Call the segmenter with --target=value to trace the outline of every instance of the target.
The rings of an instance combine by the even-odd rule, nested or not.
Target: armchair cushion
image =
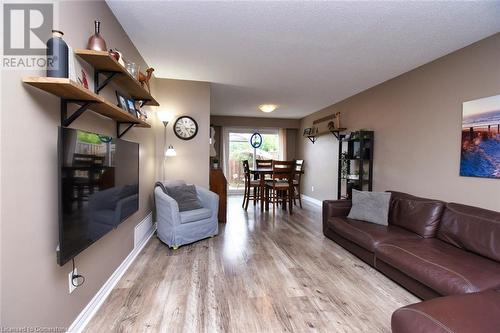
[[[169,187],[167,189],[168,195],[172,197],[178,204],[180,213],[181,212],[196,210],[204,207],[198,198],[198,197],[195,185],[183,185],[179,186]]]
[[[181,222],[179,223],[183,224],[197,221],[210,218],[212,214],[212,210],[205,208],[202,208],[198,209],[180,212],[180,216]]]

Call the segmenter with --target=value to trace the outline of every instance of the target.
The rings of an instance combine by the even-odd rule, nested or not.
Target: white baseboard
[[[306,201],[317,206],[322,207],[322,201],[305,195],[301,194],[301,198]]]
[[[152,220],[152,213],[150,213],[135,227],[134,234],[134,248],[124,260],[117,268],[96,294],[68,328],[67,332],[72,333],[81,333],[85,327],[101,306],[109,295],[114,287],[133,262],[155,232],[156,226]]]

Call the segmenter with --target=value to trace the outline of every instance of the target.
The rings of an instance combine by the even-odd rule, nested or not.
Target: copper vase
[[[91,36],[88,41],[87,49],[91,50],[100,51],[107,51],[106,43],[105,41],[100,34],[100,21],[96,20],[95,21],[95,31],[94,35]]]

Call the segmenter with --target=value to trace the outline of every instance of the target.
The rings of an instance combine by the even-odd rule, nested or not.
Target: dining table
[[[255,168],[250,168],[249,171],[253,176],[254,174],[254,178],[258,178],[260,181],[259,185],[260,189],[260,207],[262,213],[264,211],[265,201],[265,180],[266,182],[265,176],[268,175],[272,175],[273,171],[272,167],[253,167]],[[286,209],[286,203],[283,204],[283,209]]]

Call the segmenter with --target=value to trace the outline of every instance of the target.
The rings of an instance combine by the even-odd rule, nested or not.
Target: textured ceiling
[[[106,1],[149,65],[155,68],[155,75],[159,77],[212,82],[212,114],[223,115],[299,118],[481,39],[500,31],[500,2],[252,2],[171,2],[149,1],[108,1]],[[259,111],[257,106],[265,103],[279,104],[279,109],[269,115]]]

